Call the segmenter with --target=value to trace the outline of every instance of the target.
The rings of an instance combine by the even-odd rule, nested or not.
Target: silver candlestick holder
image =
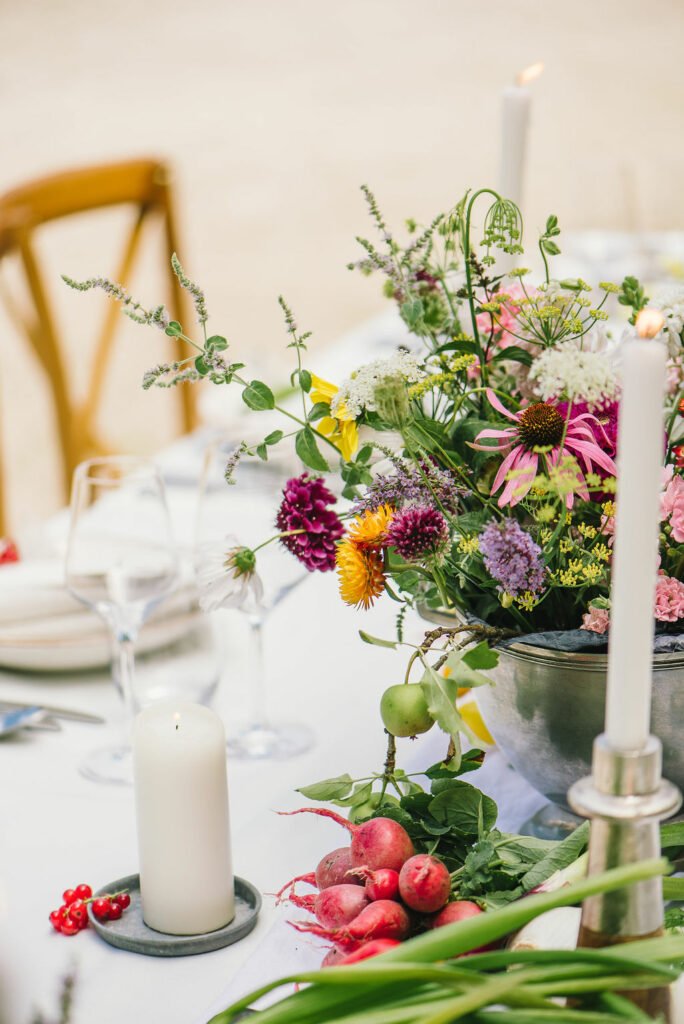
[[[682,804],[682,795],[676,786],[662,777],[662,746],[659,739],[651,735],[643,749],[632,751],[615,750],[603,734],[596,738],[593,749],[592,775],[576,782],[567,793],[570,805],[578,814],[591,819],[588,872],[593,875],[614,867],[660,856],[659,822],[675,813]],[[662,879],[655,878],[633,884],[620,890],[591,897],[583,902],[579,946],[594,948],[623,943],[662,934],[663,928]],[[648,1013],[669,1015],[669,997],[667,988],[624,993]]]

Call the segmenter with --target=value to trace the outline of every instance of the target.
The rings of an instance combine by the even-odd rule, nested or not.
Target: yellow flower
[[[592,583],[597,583],[603,575],[603,567],[596,563],[590,563],[582,567],[582,573],[587,580]]]
[[[371,547],[359,547],[353,540],[345,539],[337,546],[336,559],[340,593],[343,601],[349,605],[368,609],[383,591],[385,579],[382,557],[376,549]]]
[[[353,519],[348,529],[347,540],[362,548],[375,547],[380,545],[393,515],[393,510],[389,505],[385,504],[373,511],[367,510]]]
[[[537,603],[537,599],[535,595],[529,591],[526,591],[517,598],[516,602],[519,607],[525,611],[529,611],[533,610]]]
[[[609,562],[611,557],[611,552],[608,546],[603,543],[599,543],[594,546],[592,550],[592,554],[601,561]]]
[[[602,505],[602,510],[605,516],[610,518],[615,516],[616,508],[616,503],[612,500],[606,500]]]
[[[579,523],[578,528],[579,532],[586,538],[593,539],[597,534],[596,528],[590,525],[583,523]]]
[[[349,461],[358,448],[359,444],[358,428],[354,419],[348,412],[345,405],[341,403],[337,408],[335,417],[331,416],[324,417],[316,423],[316,429],[325,436],[337,447],[345,461]],[[315,403],[324,403],[329,405],[339,390],[337,386],[311,373],[312,385],[310,393],[311,400]]]
[[[473,554],[479,550],[479,540],[477,534],[473,534],[461,537],[458,543],[458,551],[466,555],[469,555]]]

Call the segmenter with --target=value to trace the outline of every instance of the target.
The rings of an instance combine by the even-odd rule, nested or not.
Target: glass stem
[[[248,663],[250,676],[249,682],[250,702],[249,722],[252,728],[264,729],[268,727],[267,699],[263,645],[263,618],[256,616],[249,616],[250,634],[250,654]]]
[[[124,706],[124,737],[126,744],[130,744],[132,725],[136,710],[133,686],[135,663],[135,636],[128,632],[117,632],[114,635],[113,653],[114,665],[115,670],[118,674],[118,679],[121,690]]]

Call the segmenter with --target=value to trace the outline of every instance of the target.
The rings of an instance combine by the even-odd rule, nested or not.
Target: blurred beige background
[[[176,166],[185,267],[206,289],[214,330],[227,335],[241,359],[269,365],[269,380],[276,382],[289,370],[276,296],[281,290],[295,309],[299,324],[314,331],[312,366],[316,349],[384,307],[378,284],[349,274],[344,265],[355,256],[354,235],[369,229],[358,185],[369,182],[391,223],[410,215],[425,221],[469,186],[497,183],[501,91],[518,70],[541,58],[546,74],[535,84],[524,211],[531,230],[552,210],[565,228],[594,226],[630,229],[683,228],[684,6],[677,0],[596,0],[466,3],[459,0],[250,0],[125,0],[107,5],[86,0],[0,0],[0,114],[3,137],[0,190],[61,167],[144,154],[165,156]],[[15,531],[64,503],[53,446],[52,413],[39,369],[0,313],[0,431]],[[45,231],[45,252],[68,338],[75,389],[81,388],[102,298],[70,294],[58,280],[60,270],[77,277],[113,272],[123,222],[109,215]],[[170,436],[173,404],[167,393],[142,393],[138,385],[143,369],[160,359],[164,346],[159,334],[124,323],[101,423],[113,449],[154,450]],[[133,289],[151,304],[158,295],[159,250],[151,252]]]

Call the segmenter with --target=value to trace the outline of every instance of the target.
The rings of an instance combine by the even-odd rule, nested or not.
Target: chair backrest
[[[161,220],[168,275],[168,305],[173,318],[183,322],[184,294],[170,266],[169,257],[178,247],[169,168],[154,158],[128,161],[73,170],[32,181],[0,196],[0,260],[11,255],[17,257],[25,278],[29,302],[28,310],[21,308],[10,290],[2,286],[0,296],[13,320],[29,341],[47,377],[52,393],[61,452],[65,494],[69,491],[73,469],[82,459],[105,452],[105,447],[96,434],[95,422],[113,346],[114,334],[120,315],[116,303],[109,303],[97,339],[85,401],[77,404],[71,392],[65,357],[46,289],[34,242],[35,230],[49,222],[83,212],[117,206],[128,206],[134,209],[133,223],[113,279],[126,287],[135,263],[145,225],[152,220]],[[193,388],[182,387],[175,390],[181,406],[183,430],[189,431],[197,424]],[[0,457],[0,538],[4,533],[2,492],[2,461]],[[179,360],[188,355],[180,341],[176,340]]]

